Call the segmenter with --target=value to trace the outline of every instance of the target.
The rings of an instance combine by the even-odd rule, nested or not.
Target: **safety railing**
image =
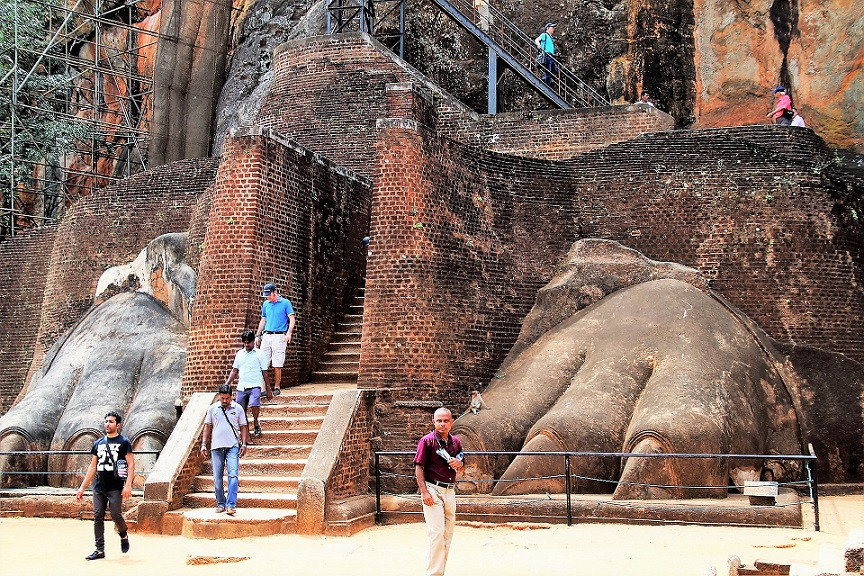
[[[798,461],[803,464],[802,479],[776,483],[780,487],[787,487],[806,494],[808,499],[777,506],[800,506],[804,504],[812,504],[814,516],[814,530],[819,531],[818,481],[814,464],[817,459],[815,455],[736,454],[644,453],[612,452],[531,452],[497,451],[465,452],[465,458],[492,456],[520,456],[557,457],[562,459],[564,473],[539,477],[503,479],[456,479],[457,487],[461,483],[496,485],[500,483],[542,479],[563,479],[567,526],[573,525],[573,505],[572,498],[575,481],[586,481],[622,485],[682,490],[715,490],[738,491],[741,487],[737,485],[702,486],[670,485],[630,482],[585,476],[574,472],[572,465],[573,460],[588,458],[710,459],[717,460],[786,461]],[[416,452],[400,451],[379,451],[374,453],[375,494],[376,500],[376,522],[380,523],[382,517],[381,498],[383,492],[382,483],[389,476],[394,482],[408,482],[414,480],[414,474],[402,474],[394,472],[381,472],[380,457],[413,457]],[[418,495],[390,492],[390,495],[406,498],[420,499]]]
[[[10,470],[4,469],[0,464],[0,477],[15,476],[31,476],[36,477],[41,476],[86,475],[87,467],[81,469],[60,471],[56,470]],[[29,457],[39,455],[51,456],[74,455],[80,455],[82,456],[91,455],[91,451],[87,450],[28,450],[26,451],[0,451],[0,457],[11,456]],[[159,450],[136,450],[132,453],[136,456],[151,455],[155,455],[154,462],[162,452]],[[135,473],[136,476],[147,476],[151,470],[147,469],[141,469],[136,466]]]
[[[540,89],[544,84],[570,107],[609,106],[610,102],[596,90],[578,77],[553,56],[548,55],[553,64],[548,83],[544,81],[548,72],[545,62],[539,62],[538,57],[541,53],[534,43],[534,39],[530,37],[517,26],[505,17],[503,13],[485,0],[433,0],[442,8],[464,26],[466,21],[472,23],[471,27],[465,27],[481,41],[509,55],[516,62],[508,62],[514,70],[524,77],[526,71],[530,78],[525,78]]]

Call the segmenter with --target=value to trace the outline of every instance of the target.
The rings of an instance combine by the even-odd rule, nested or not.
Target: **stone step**
[[[271,406],[284,406],[293,409],[298,407],[313,406],[321,406],[328,407],[332,399],[332,393],[297,393],[292,391],[293,387],[289,387],[282,390],[281,396],[275,396],[270,400],[262,400],[262,408],[264,405]]]
[[[356,382],[360,373],[356,370],[350,371],[337,371],[333,371],[321,372],[317,371],[312,373],[310,377],[311,382]]]
[[[287,476],[283,477],[271,476],[240,476],[240,490],[261,493],[283,493],[296,494],[297,488],[300,480],[300,476]],[[194,478],[190,492],[212,492],[214,486],[212,475],[199,475]]]
[[[293,417],[284,414],[277,408],[273,410],[262,408],[259,418],[259,422],[265,435],[269,432],[285,432],[290,431],[305,432],[316,431],[320,429],[324,419],[324,415],[301,416]]]
[[[359,362],[353,362],[349,360],[339,359],[331,359],[326,356],[319,363],[317,371],[323,372],[347,370],[350,371],[357,370],[359,366]]]
[[[280,444],[270,439],[273,444],[266,444],[267,439],[266,435],[261,438],[253,439],[254,444],[250,444],[247,448],[246,458],[257,459],[271,458],[284,459],[293,459],[308,458],[313,444]]]
[[[348,341],[357,340],[359,343],[359,332],[337,330],[333,332],[333,341],[341,342]]]
[[[244,491],[241,487],[237,497],[237,508],[260,508],[283,509],[296,509],[297,498],[296,493],[260,492],[252,492]],[[215,497],[212,489],[205,492],[191,492],[186,494],[183,499],[183,505],[190,508],[200,508],[215,507]],[[243,476],[241,472],[240,481],[242,486]]]
[[[323,405],[311,407],[307,410],[296,410],[297,407],[289,404],[281,404],[262,402],[259,419],[259,421],[264,421],[272,419],[293,419],[302,418],[323,420],[329,406]],[[320,427],[320,423],[316,424],[314,423],[309,425],[309,429],[315,429]],[[312,422],[311,419],[306,421]]]
[[[343,317],[342,323],[361,323],[362,325],[363,319],[363,314],[345,314]]]
[[[327,351],[322,358],[322,362],[327,361],[337,361],[359,363],[360,359],[360,351],[358,346],[356,351],[352,350],[342,351]]]
[[[251,458],[245,457],[240,459],[239,470],[240,476],[298,476],[303,472],[306,462],[306,458]],[[201,473],[205,475],[212,475],[211,461],[207,460],[202,464]]]
[[[163,534],[180,535],[191,538],[221,539],[271,535],[289,533],[296,533],[296,510],[282,508],[278,509],[262,508],[238,508],[234,516],[229,516],[225,513],[215,514],[215,503],[212,507],[196,509],[180,509],[167,512],[163,518]]]
[[[332,341],[328,344],[328,348],[325,355],[337,353],[350,353],[359,355],[361,350],[361,344],[359,340],[352,342],[336,342]]]

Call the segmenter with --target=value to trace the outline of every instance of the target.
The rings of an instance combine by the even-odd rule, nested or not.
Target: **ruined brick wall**
[[[411,69],[365,34],[342,34],[291,41],[279,46],[274,52],[274,66],[275,78],[256,122],[279,132],[307,147],[358,173],[368,177],[374,161],[375,121],[386,114],[385,84],[410,80]]]
[[[183,384],[183,395],[215,389],[226,378],[243,329],[257,327],[261,311],[260,289],[264,283],[273,282],[294,305],[297,323],[292,343],[288,346],[282,385],[303,383],[331,339],[334,326],[361,281],[365,261],[359,245],[368,228],[371,195],[368,182],[272,132],[256,129],[226,140],[210,207],[199,267],[199,274]]]
[[[34,352],[35,336],[38,330],[42,300],[40,296],[45,288],[45,278],[57,229],[55,226],[45,226],[0,242],[0,261],[4,270],[0,277],[0,347],[0,415],[5,414],[12,405],[23,386]]]
[[[44,290],[34,291],[30,296],[39,302],[40,310],[38,330],[30,334],[35,337],[33,360],[27,378],[39,369],[45,352],[55,343],[59,336],[77,322],[93,302],[94,293],[99,277],[107,268],[132,261],[149,241],[164,233],[186,231],[191,211],[197,197],[214,178],[217,161],[208,157],[177,162],[144,172],[111,185],[81,199],[72,207],[57,228],[50,259],[44,269]]]
[[[369,439],[372,434],[375,417],[375,393],[370,391],[364,391],[361,396],[347,431],[343,438],[339,456],[332,475],[327,484],[328,500],[345,498],[358,495],[366,494],[369,486],[371,449]]]
[[[197,272],[199,269],[201,253],[203,250],[203,245],[206,235],[209,216],[212,206],[215,184],[210,186],[199,196],[190,217],[189,230],[187,241],[186,254],[187,264]]]
[[[459,412],[466,407],[469,390],[491,377],[516,338],[522,319],[534,302],[536,290],[552,276],[557,262],[575,240],[586,237],[611,238],[655,258],[693,266],[713,280],[711,284],[777,339],[805,343],[864,359],[864,275],[861,268],[864,230],[852,207],[862,190],[820,172],[812,161],[791,158],[755,142],[781,140],[786,134],[781,127],[752,127],[746,141],[733,130],[682,131],[651,134],[585,154],[569,162],[549,162],[491,153],[442,138],[410,119],[379,121],[371,249],[367,278],[360,387],[392,387],[392,397],[382,405],[379,436],[385,449],[405,449],[410,442],[397,437],[410,425],[429,416],[423,402],[440,401]]]
[[[462,117],[441,123],[440,134],[461,142],[489,150],[521,156],[554,160],[564,160],[618,142],[626,141],[644,133],[664,131],[674,129],[674,118],[655,108],[644,106],[614,106],[588,109],[533,111],[485,116],[474,119]]]
[[[281,45],[274,52],[275,78],[256,121],[364,176],[371,177],[375,159],[376,119],[387,117],[394,103],[386,88],[388,84],[401,84],[426,93],[433,105],[435,121],[442,133],[458,141],[525,156],[562,159],[605,145],[631,138],[640,133],[671,129],[675,120],[658,110],[624,106],[585,110],[551,111],[483,116],[476,114],[368,36],[360,33],[293,40]]]

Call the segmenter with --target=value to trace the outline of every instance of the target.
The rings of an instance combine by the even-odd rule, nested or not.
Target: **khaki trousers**
[[[428,543],[426,576],[443,576],[454,531],[456,514],[456,496],[454,488],[443,488],[426,481],[426,486],[434,501],[432,506],[423,505],[423,512],[428,531]]]

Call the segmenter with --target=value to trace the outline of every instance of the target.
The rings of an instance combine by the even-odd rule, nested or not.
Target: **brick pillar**
[[[214,391],[225,380],[235,351],[239,348],[239,335],[245,328],[254,328],[260,315],[260,300],[257,296],[259,288],[260,265],[255,247],[260,242],[259,229],[261,206],[261,182],[265,177],[263,144],[261,139],[227,139],[216,181],[205,241],[201,250],[198,282],[194,299],[187,351],[187,361],[183,376],[182,395],[187,399],[193,392]]]

